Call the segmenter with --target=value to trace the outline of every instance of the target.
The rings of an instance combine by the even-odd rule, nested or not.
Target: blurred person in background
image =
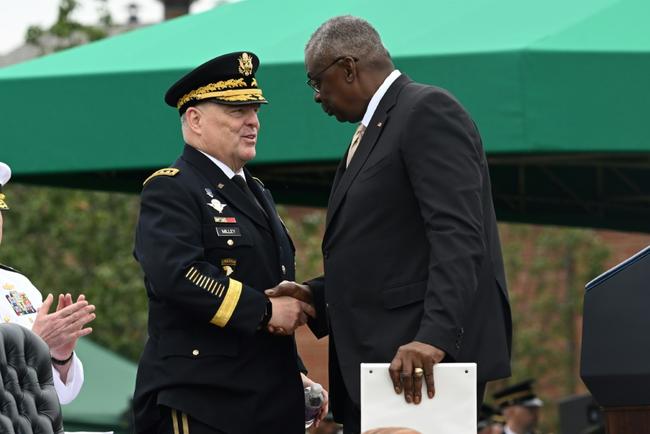
[[[493,397],[502,412],[505,422],[503,434],[538,434],[536,430],[539,419],[539,413],[543,403],[541,399],[537,397],[533,390],[533,386],[534,380],[527,380],[504,388],[493,393]]]

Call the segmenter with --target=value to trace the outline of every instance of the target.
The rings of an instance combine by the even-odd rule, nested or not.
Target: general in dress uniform
[[[254,156],[259,123],[256,112],[266,101],[254,77],[260,61],[251,52],[237,52],[218,57],[198,67],[176,82],[166,93],[165,102],[179,110],[185,146],[180,157],[169,167],[156,171],[144,182],[134,253],[144,272],[149,304],[148,340],[140,361],[134,398],[136,432],[213,433],[304,433],[304,397],[293,329],[306,321],[305,304],[287,296],[281,303],[266,298],[264,291],[294,277],[294,246],[276,211],[270,192],[242,166]],[[285,335],[271,334],[269,330],[281,331]]]

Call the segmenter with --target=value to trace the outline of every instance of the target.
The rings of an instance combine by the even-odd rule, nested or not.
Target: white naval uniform
[[[43,299],[42,294],[31,282],[28,278],[14,270],[9,270],[0,264],[0,320],[4,323],[17,323],[31,330],[38,309],[42,305]],[[57,370],[52,368],[55,389],[61,404],[68,404],[78,396],[84,380],[83,365],[75,353],[67,377],[67,382],[63,383]]]

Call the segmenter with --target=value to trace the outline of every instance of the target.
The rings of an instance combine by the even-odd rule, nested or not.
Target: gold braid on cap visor
[[[523,398],[534,398],[534,394],[529,390],[525,390],[525,391],[516,392],[498,399],[496,400],[499,406],[500,405],[511,403],[514,403],[515,400]]]
[[[231,79],[208,84],[192,91],[181,97],[177,103],[177,109],[179,109],[191,100],[201,100],[211,98],[218,98],[227,101],[265,101],[261,89],[236,89],[248,86],[243,78],[238,79]],[[251,86],[257,86],[256,80],[252,81]]]

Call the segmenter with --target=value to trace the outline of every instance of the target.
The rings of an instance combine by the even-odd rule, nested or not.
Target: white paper
[[[428,398],[424,379],[422,389],[422,400],[419,405],[407,404],[404,399],[404,395],[395,393],[388,371],[389,363],[361,363],[361,431],[383,427],[402,427],[416,430],[423,434],[477,434],[476,377],[476,363],[442,363],[434,365],[434,375],[435,395],[433,399]]]

